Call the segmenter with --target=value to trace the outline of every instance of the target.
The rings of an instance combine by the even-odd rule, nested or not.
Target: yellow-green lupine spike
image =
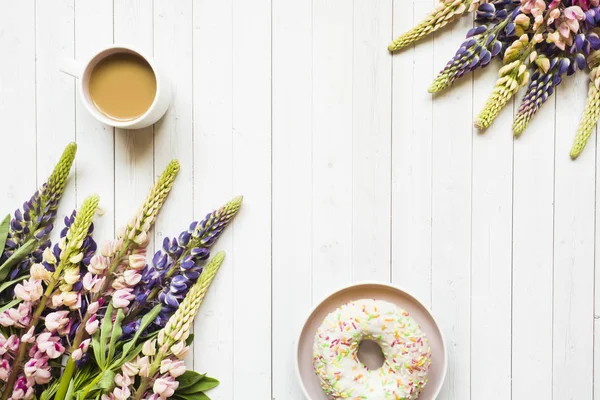
[[[600,68],[595,66],[590,73],[590,84],[586,104],[570,154],[571,159],[576,159],[581,153],[585,147],[600,117],[600,92],[599,88],[600,84],[600,78],[599,76]]]
[[[387,47],[390,52],[397,51],[424,37],[429,34],[434,32],[461,16],[469,7],[471,0],[442,0],[434,10],[422,21],[417,25],[397,38]]]
[[[166,199],[171,189],[175,179],[180,169],[180,165],[178,160],[172,160],[165,169],[151,190],[138,212],[125,228],[120,231],[118,235],[119,238],[127,238],[135,242],[140,245],[144,245],[147,240],[147,235]]]
[[[159,345],[166,343],[175,343],[187,339],[195,316],[216,274],[224,260],[225,252],[218,252],[209,262],[204,268],[197,282],[190,290],[175,313],[170,318],[159,336]]]
[[[529,81],[529,74],[527,70],[527,66],[522,62],[517,60],[501,68],[498,79],[492,93],[488,99],[483,109],[478,115],[474,124],[477,129],[485,129],[490,126],[501,110],[518,90],[519,86]]]
[[[46,202],[50,199],[55,199],[60,198],[64,190],[68,176],[75,158],[77,150],[77,145],[73,142],[68,144],[50,176],[47,181],[46,186],[41,192],[42,200]]]
[[[69,258],[76,256],[81,248],[84,240],[88,234],[89,229],[92,223],[98,207],[99,201],[99,195],[93,195],[86,198],[78,211],[72,224],[67,233],[66,240],[67,238],[67,244],[64,251],[66,256]]]

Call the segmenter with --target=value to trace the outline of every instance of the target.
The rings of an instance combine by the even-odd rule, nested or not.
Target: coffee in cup
[[[112,54],[99,61],[91,72],[88,84],[88,89],[90,98],[95,107],[103,114],[109,118],[119,121],[129,121],[137,119],[149,109],[155,99],[157,86],[154,72],[149,63],[137,54],[121,52]]]

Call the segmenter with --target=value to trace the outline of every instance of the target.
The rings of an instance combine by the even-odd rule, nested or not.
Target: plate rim
[[[377,285],[398,291],[410,297],[425,309],[433,321],[440,335],[444,357],[444,364],[442,370],[442,379],[441,383],[434,394],[434,399],[440,394],[447,375],[448,363],[448,357],[447,346],[445,336],[438,322],[431,309],[423,304],[415,295],[398,285],[387,283],[368,280],[351,283],[339,288],[322,297],[320,301],[315,304],[307,315],[296,337],[296,344],[294,347],[294,366],[297,380],[306,399],[312,400],[304,384],[300,370],[299,360],[300,340],[307,323],[318,307],[331,297],[344,290],[360,286],[369,285]]]

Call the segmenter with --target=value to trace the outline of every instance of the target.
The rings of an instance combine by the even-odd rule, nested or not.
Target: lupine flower
[[[519,136],[525,130],[533,116],[553,93],[555,89],[562,81],[562,75],[567,72],[570,62],[568,58],[553,57],[550,61],[545,55],[537,58],[536,62],[539,67],[537,71],[532,74],[530,83],[520,105],[513,124],[513,129],[515,136]]]
[[[152,386],[152,391],[162,399],[173,395],[179,383],[174,379],[185,372],[185,365],[180,361],[189,351],[186,341],[190,334],[191,326],[200,306],[209,287],[224,259],[224,253],[220,252],[207,264],[197,282],[191,289],[176,311],[170,318],[163,329],[159,331],[156,340],[149,340],[144,344],[142,349],[144,356],[138,358],[133,362],[125,363],[122,367],[122,374],[132,377],[139,375],[141,380],[135,392],[135,398],[142,398],[149,395],[146,390]],[[116,388],[109,399],[115,398],[119,393]]]
[[[581,153],[585,147],[600,117],[600,52],[596,51],[589,57],[589,63],[591,68],[588,95],[585,108],[570,154],[572,159],[576,159]]]
[[[145,268],[142,275],[142,284],[135,289],[136,300],[133,308],[138,311],[142,309],[149,311],[153,306],[152,302],[147,304],[148,300],[154,300],[152,296],[162,285],[163,289],[158,294],[158,299],[163,307],[151,330],[152,331],[163,326],[187,294],[192,285],[197,281],[203,270],[202,263],[210,257],[209,247],[213,245],[226,227],[233,219],[241,207],[243,197],[237,196],[220,208],[206,215],[202,221],[192,223],[187,231],[183,231],[177,238],[163,240],[163,248],[154,255],[152,265]],[[140,317],[127,323],[123,330],[125,337],[130,337],[138,328],[140,324]]]
[[[91,229],[92,221],[97,209],[99,200],[98,196],[90,196],[84,200],[80,210],[65,233],[64,237],[59,241],[58,248],[53,257],[47,256],[48,260],[52,261],[57,260],[58,264],[48,266],[48,271],[52,270],[53,274],[46,286],[46,293],[53,292],[59,283],[63,271],[73,268],[74,261],[83,263],[86,246],[86,239]],[[17,308],[6,310],[0,317],[0,324],[12,325],[26,329],[26,336],[31,336],[30,327],[35,327],[47,306],[46,302],[32,301],[22,302]],[[34,378],[27,378],[21,374],[21,369],[29,342],[29,340],[19,342],[16,359],[12,362],[15,367],[9,375],[1,399],[8,399],[8,388],[12,388],[13,392],[11,396],[15,399],[15,393],[27,395],[28,391],[23,383],[33,386]],[[54,359],[59,357],[66,351],[58,335],[51,332],[42,332],[37,337],[34,345],[29,352],[30,358],[35,357],[36,353],[45,354],[48,358]],[[35,303],[35,312],[31,309]]]
[[[15,211],[11,224],[4,251],[0,256],[0,264],[6,261],[15,251],[29,240],[34,239],[38,240],[37,248],[14,268],[11,275],[11,279],[15,278],[28,268],[32,263],[41,261],[41,254],[49,245],[48,241],[43,240],[51,231],[53,227],[52,222],[56,214],[58,204],[62,196],[66,183],[77,149],[76,143],[71,143],[66,148],[46,183],[42,185],[41,189],[35,192],[30,199],[23,204],[23,208]]]
[[[396,39],[388,46],[388,51],[393,52],[399,50],[411,44],[429,34],[436,31],[461,16],[467,10],[471,3],[471,0],[441,0],[435,10],[430,14],[420,23],[416,26]]]
[[[501,110],[518,90],[520,86],[528,82],[529,76],[526,65],[522,57],[522,53],[527,45],[528,49],[524,51],[530,53],[532,48],[529,39],[527,35],[522,35],[520,39],[516,41],[507,49],[504,59],[505,65],[500,69],[495,87],[484,108],[479,114],[475,122],[475,126],[480,129],[488,128]]]
[[[150,193],[144,202],[137,215],[129,222],[125,228],[121,230],[119,237],[126,238],[132,240],[141,247],[145,247],[149,239],[148,233],[157,216],[159,211],[162,207],[178,173],[180,168],[180,163],[176,160],[172,160],[163,173],[152,188]]]
[[[166,399],[174,395],[175,391],[179,387],[179,382],[175,380],[173,376],[165,374],[156,379],[153,386],[153,392],[158,395],[162,398]]]

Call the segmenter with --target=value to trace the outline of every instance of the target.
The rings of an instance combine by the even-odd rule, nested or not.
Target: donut
[[[431,351],[426,335],[415,320],[403,309],[387,301],[368,299],[362,299],[347,303],[328,315],[318,329],[315,338],[313,348],[313,368],[325,393],[331,399],[416,400],[427,382],[427,374],[431,364]],[[381,348],[384,358],[384,364],[379,369],[369,370],[358,358],[358,350],[360,342],[367,339],[376,342]]]

